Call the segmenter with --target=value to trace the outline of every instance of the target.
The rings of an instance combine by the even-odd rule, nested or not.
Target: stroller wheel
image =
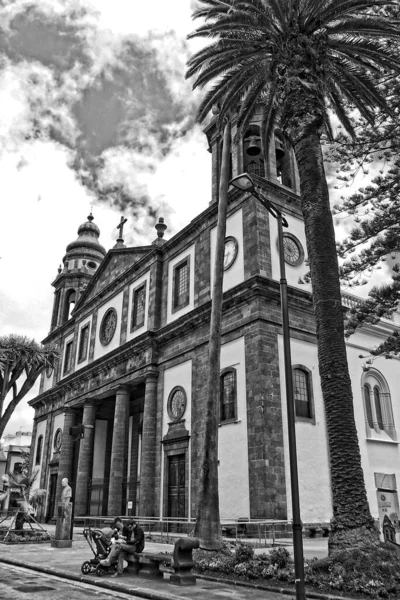
[[[99,564],[96,568],[96,575],[101,577],[102,576],[106,574],[108,570],[106,566],[105,568],[104,566]]]
[[[90,573],[92,569],[91,565],[89,561],[86,561],[82,563],[81,568],[81,572],[86,575]]]

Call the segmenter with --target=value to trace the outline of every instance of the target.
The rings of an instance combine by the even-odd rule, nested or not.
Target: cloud
[[[116,167],[117,158],[124,157],[124,163],[134,169],[138,175],[156,170],[172,150],[177,139],[184,138],[194,124],[196,97],[190,91],[190,84],[184,80],[185,63],[189,55],[188,43],[172,30],[135,33],[114,33],[100,26],[101,19],[91,3],[78,4],[73,1],[33,4],[21,0],[17,2],[8,2],[1,12],[0,24],[3,36],[0,45],[4,65],[0,82],[0,87],[17,98],[7,130],[2,132],[3,147],[17,147],[27,139],[53,140],[73,150],[69,164],[76,171],[79,181],[101,200],[130,211],[133,216],[146,210],[150,219],[154,218],[157,202],[150,198],[145,185],[131,177],[126,177],[121,167]]]

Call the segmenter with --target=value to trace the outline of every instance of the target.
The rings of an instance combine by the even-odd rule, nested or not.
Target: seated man
[[[117,571],[111,577],[116,577],[122,575],[124,569],[123,564],[124,560],[128,554],[132,554],[135,552],[139,553],[143,551],[145,543],[143,530],[139,526],[133,519],[130,519],[126,528],[129,530],[129,539],[122,541],[117,544],[118,554],[118,564]]]

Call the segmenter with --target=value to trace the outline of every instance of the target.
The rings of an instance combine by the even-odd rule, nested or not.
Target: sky
[[[101,231],[100,242],[109,250],[118,238],[117,226],[123,214],[128,220],[124,232],[125,244],[130,245],[148,244],[157,236],[153,225],[162,215],[168,227],[165,237],[170,238],[209,205],[211,190],[211,157],[202,128],[193,122],[201,92],[191,92],[191,82],[184,80],[186,60],[200,47],[197,40],[186,41],[186,37],[195,27],[191,16],[197,0],[153,0],[147,3],[135,0],[0,0],[0,170],[2,187],[0,199],[0,335],[15,333],[42,340],[49,331],[54,291],[51,285],[69,242],[76,240],[78,227],[91,211]],[[33,410],[23,400],[10,421],[5,433],[32,430]],[[26,399],[34,397],[39,391],[36,386]]]
[[[2,187],[0,206],[0,335],[16,333],[42,340],[49,331],[54,289],[51,285],[68,243],[76,239],[78,226],[84,222],[92,209],[94,218],[101,231],[100,242],[109,250],[115,243],[121,214],[128,219],[124,231],[125,243],[130,246],[149,243],[156,238],[155,223],[161,215],[168,226],[165,237],[170,238],[209,205],[211,185],[211,157],[202,128],[193,122],[200,95],[191,91],[191,83],[184,79],[186,59],[198,48],[198,42],[185,39],[195,26],[191,16],[196,3],[189,0],[140,2],[135,0],[1,0],[0,5],[0,168]],[[32,429],[33,411],[24,400],[15,412],[5,433]],[[28,397],[37,395],[37,385]]]

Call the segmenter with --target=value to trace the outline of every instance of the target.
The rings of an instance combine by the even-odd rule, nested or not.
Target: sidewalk
[[[170,584],[168,580],[168,574],[164,574],[164,579],[160,581],[144,579],[134,575],[125,573],[119,578],[115,579],[108,576],[98,577],[94,574],[84,576],[81,572],[81,564],[86,560],[93,558],[93,554],[82,534],[82,528],[75,528],[74,533],[74,540],[71,548],[63,549],[56,549],[51,547],[50,543],[32,544],[0,545],[0,562],[11,564],[58,576],[75,581],[81,581],[102,588],[110,589],[153,600],[206,600],[213,598],[229,597],[235,600],[283,600],[282,592],[266,585],[263,589],[247,585],[226,583],[199,577],[196,586],[188,587],[181,587]],[[327,556],[327,540],[323,538],[311,539],[305,538],[304,543],[304,553],[305,557],[320,556]],[[146,550],[157,552],[173,551],[173,545],[146,541]],[[333,599],[334,595],[320,594],[308,594],[308,598]],[[288,550],[292,551],[291,541],[287,540],[283,543]],[[53,526],[45,527],[52,534]],[[258,553],[269,549],[257,549]],[[345,600],[342,596],[340,600]]]

